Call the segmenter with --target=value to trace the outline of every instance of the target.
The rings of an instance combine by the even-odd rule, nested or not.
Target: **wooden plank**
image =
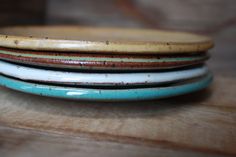
[[[169,157],[174,155],[182,157],[183,156],[198,156],[207,157],[212,156],[212,153],[208,154],[194,151],[186,149],[177,149],[169,148],[161,146],[149,146],[132,144],[112,142],[113,141],[96,140],[89,138],[80,137],[76,136],[68,136],[57,134],[51,134],[43,132],[25,130],[12,128],[1,126],[0,129],[0,139],[1,147],[0,152],[1,156],[8,157],[16,156],[19,157],[32,156],[36,157],[47,156],[68,156],[72,157],[77,156],[87,156],[91,157],[100,156],[112,156],[116,157],[121,156],[127,157],[148,156],[150,157],[161,156]],[[220,157],[224,155],[217,154],[219,155],[214,155],[216,157]]]
[[[90,137],[95,139],[147,145],[155,146],[160,145],[164,147],[168,147],[180,149],[184,149],[201,152],[217,154],[236,154],[235,148],[236,144],[236,107],[236,98],[234,97],[236,86],[236,81],[231,78],[217,76],[211,89],[206,90],[189,95],[175,98],[157,101],[133,103],[93,103],[74,101],[60,100],[53,98],[45,98],[21,93],[7,89],[1,87],[0,94],[0,123],[8,126],[27,129],[34,129],[42,131],[58,133],[68,135],[78,135],[86,137]],[[228,85],[228,88],[224,90],[224,85]]]

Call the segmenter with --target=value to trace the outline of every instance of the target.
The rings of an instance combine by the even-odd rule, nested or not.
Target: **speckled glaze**
[[[184,94],[200,90],[207,87],[212,81],[212,76],[213,75],[209,74],[204,77],[200,79],[190,82],[184,84],[167,87],[140,88],[132,89],[100,89],[78,88],[55,86],[40,84],[29,83],[21,81],[8,78],[4,76],[0,76],[0,85],[12,89],[28,93],[45,96],[64,98],[71,99],[83,100],[102,101],[120,101],[137,100],[141,100],[154,99],[170,97]]]
[[[105,70],[151,70],[166,69],[182,67],[197,64],[202,63],[210,57],[206,53],[196,54],[186,54],[164,55],[121,55],[123,54],[117,55],[109,55],[95,54],[73,53],[61,53],[41,51],[29,51],[13,49],[0,48],[0,59],[6,60],[8,61],[32,65],[47,67],[61,68],[80,69]]]
[[[47,82],[59,84],[83,85],[93,85],[100,86],[98,85],[107,86],[112,86],[113,88],[122,86],[133,85],[156,85],[176,82],[203,76],[208,73],[208,69],[206,66],[202,66],[189,69],[164,72],[160,72],[124,73],[93,73],[89,72],[85,73],[77,72],[70,72],[50,70],[41,69],[28,67],[15,64],[8,63],[6,62],[0,61],[0,73],[9,76],[20,79],[41,82]]]
[[[188,33],[180,32],[158,30],[118,28],[93,28],[89,27],[67,26],[24,26],[20,27],[6,27],[0,29],[0,46],[5,47],[12,48],[33,50],[66,51],[76,52],[80,51],[98,53],[114,53],[118,54],[122,53],[127,54],[127,53],[134,54],[149,54],[172,53],[180,53],[203,52],[213,47],[213,41],[209,38],[205,36]]]

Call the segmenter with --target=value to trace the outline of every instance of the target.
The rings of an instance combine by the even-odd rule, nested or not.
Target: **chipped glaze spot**
[[[19,42],[20,41],[16,40],[14,42],[17,46]]]

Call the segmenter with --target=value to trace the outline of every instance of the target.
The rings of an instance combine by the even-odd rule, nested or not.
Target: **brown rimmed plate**
[[[80,70],[84,69],[95,70],[148,70],[169,69],[183,67],[202,63],[210,57],[205,53],[182,54],[166,55],[128,55],[124,54],[116,55],[93,54],[83,53],[78,53],[60,52],[34,51],[20,50],[14,49],[0,48],[0,59],[13,62],[31,65],[47,67],[60,68],[76,69]]]

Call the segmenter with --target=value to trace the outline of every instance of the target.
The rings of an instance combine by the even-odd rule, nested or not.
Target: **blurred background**
[[[0,0],[0,26],[13,25],[53,25],[57,24],[62,25],[71,25],[102,26],[127,27],[153,28],[189,31],[208,35],[213,37],[216,46],[213,50],[211,62],[217,62],[217,64],[211,64],[212,68],[216,71],[222,71],[222,73],[232,75],[227,69],[236,69],[235,58],[236,60],[236,45],[235,47],[236,39],[236,0],[150,0]]]
[[[110,26],[135,27],[161,28],[193,31],[202,33],[213,34],[217,33],[228,27],[232,27],[236,25],[236,19],[235,15],[236,5],[236,0],[166,0],[168,1],[160,0],[84,0],[0,0],[1,3],[0,8],[0,25],[22,25],[37,24],[35,25],[44,24],[72,24],[87,25]]]

